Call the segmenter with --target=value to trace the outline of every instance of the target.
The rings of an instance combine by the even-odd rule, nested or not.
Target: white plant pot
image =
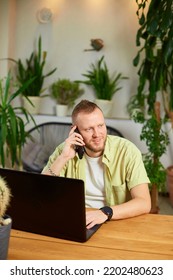
[[[28,110],[30,114],[34,114],[35,115],[39,114],[40,109],[41,97],[37,96],[28,96],[29,100],[30,99],[34,106],[31,105],[26,98],[23,98],[23,104],[24,108]]]
[[[68,110],[68,105],[57,104],[56,107],[56,115],[59,116],[67,116]]]
[[[104,117],[109,118],[113,117],[112,116],[112,112],[113,102],[114,101],[110,100],[96,99],[95,102],[97,105],[102,111],[104,115]]]

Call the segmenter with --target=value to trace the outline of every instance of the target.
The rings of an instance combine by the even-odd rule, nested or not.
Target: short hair
[[[83,100],[79,102],[75,107],[72,112],[72,119],[73,123],[79,113],[81,112],[88,113],[88,114],[93,112],[96,109],[100,109],[98,110],[102,111],[99,106],[98,107],[96,103],[95,105],[95,103],[88,100]]]

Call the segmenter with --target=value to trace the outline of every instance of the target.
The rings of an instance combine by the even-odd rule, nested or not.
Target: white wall
[[[113,116],[120,118],[129,118],[125,108],[131,94],[135,92],[137,81],[136,69],[132,66],[132,60],[136,53],[135,40],[136,32],[138,28],[136,13],[136,4],[135,0],[60,0],[36,0],[1,0],[4,4],[0,10],[0,17],[3,16],[5,23],[4,27],[0,29],[2,34],[9,25],[9,30],[4,34],[10,34],[9,39],[5,39],[4,44],[6,47],[0,50],[0,57],[7,57],[7,55],[16,59],[20,58],[25,59],[31,54],[38,38],[41,34],[43,43],[43,49],[48,52],[47,63],[45,71],[58,67],[56,73],[47,79],[45,86],[48,86],[58,78],[83,79],[82,74],[88,70],[91,63],[93,63],[103,55],[111,72],[118,71],[129,77],[129,80],[125,80],[121,82],[122,88],[114,97],[114,104]],[[46,24],[39,23],[37,19],[37,12],[44,7],[50,8],[54,14],[53,21]],[[103,39],[105,46],[100,52],[95,51],[85,52],[84,49],[90,48],[90,39],[100,38]],[[48,114],[53,114],[54,101],[47,97],[46,103],[41,112]],[[82,98],[95,99],[94,93],[90,89],[85,87],[86,93]],[[15,12],[14,16],[7,17],[10,8]],[[9,36],[2,35],[6,38]]]
[[[14,41],[15,23],[15,15],[16,9],[15,4],[16,4],[15,0],[5,1],[7,0],[0,0],[0,33],[1,37],[0,48],[0,58],[6,58],[12,54],[11,51],[14,47]],[[9,64],[7,61],[1,61],[0,64],[0,78],[2,78],[7,75],[5,74],[8,72]]]
[[[48,78],[45,84],[47,87],[58,78],[82,79],[82,73],[89,69],[89,65],[104,55],[108,66],[111,72],[116,71],[121,72],[130,78],[120,83],[123,87],[114,97],[114,109],[113,116],[118,120],[111,120],[113,126],[118,124],[118,129],[124,133],[125,137],[131,140],[144,152],[146,146],[141,142],[139,137],[141,128],[140,125],[127,120],[122,122],[120,119],[128,119],[129,117],[126,111],[126,106],[131,95],[136,91],[138,80],[137,74],[137,69],[133,66],[132,61],[137,51],[135,43],[136,32],[138,28],[138,22],[136,14],[136,0],[36,0],[0,0],[0,33],[1,37],[0,52],[0,58],[9,57],[25,59],[29,57],[40,34],[42,37],[43,49],[48,52],[46,70],[47,71],[56,67],[58,68],[55,74]],[[50,8],[53,12],[54,16],[52,22],[45,24],[39,23],[37,19],[37,12],[44,7]],[[104,40],[105,47],[99,52],[90,51],[85,53],[84,49],[90,48],[90,39],[100,38]],[[41,113],[53,115],[55,102],[49,98],[43,99],[43,101]],[[171,143],[168,148],[167,152],[163,157],[163,162],[166,167],[173,162],[172,139],[172,130],[170,128]],[[0,77],[4,76],[11,65],[4,61],[0,61]],[[89,88],[85,88],[86,92],[82,98],[94,100],[94,95]]]

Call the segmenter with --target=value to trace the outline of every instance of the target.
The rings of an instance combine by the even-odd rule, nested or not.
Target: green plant
[[[11,90],[12,84],[12,78],[9,72],[7,78],[0,80],[0,164],[5,168],[6,159],[9,158],[13,167],[16,162],[20,163],[19,164],[21,167],[21,151],[24,144],[28,135],[25,129],[25,123],[18,113],[23,113],[27,124],[29,122],[32,120],[36,124],[31,114],[27,110],[22,107],[14,107],[12,104],[15,98],[21,94],[35,79],[31,79],[26,82],[20,87],[13,91]]]
[[[145,141],[149,151],[144,156],[144,161],[151,183],[151,188],[152,208],[157,210],[157,195],[158,191],[163,191],[166,180],[166,171],[160,160],[161,156],[165,153],[169,141],[167,132],[162,130],[162,126],[168,118],[172,118],[173,104],[173,22],[173,16],[172,1],[168,0],[151,0],[149,6],[147,6],[147,0],[135,0],[138,6],[137,10],[137,14],[140,26],[136,36],[136,44],[140,49],[133,61],[134,66],[139,66],[138,74],[139,76],[139,82],[136,95],[132,97],[128,106],[128,110],[135,122],[143,123],[143,126],[140,138]],[[163,106],[164,114],[160,112],[160,102],[162,102]],[[145,118],[146,107],[148,116]],[[161,94],[161,100],[159,103],[160,97]],[[143,44],[141,47],[141,41]]]
[[[23,95],[28,96],[40,96],[41,94],[45,89],[43,89],[43,85],[45,78],[46,78],[51,75],[55,72],[57,68],[55,68],[46,74],[43,73],[46,62],[47,52],[45,51],[42,52],[42,44],[41,37],[39,37],[38,43],[38,47],[37,51],[33,51],[30,56],[28,60],[27,58],[25,63],[23,63],[21,59],[17,60],[15,60],[10,58],[8,59],[16,63],[17,67],[17,71],[16,76],[18,81],[20,85],[22,85],[32,78],[35,77],[35,79],[34,83],[32,83],[23,91]]]
[[[5,214],[8,206],[9,206],[11,195],[11,191],[6,182],[5,179],[3,179],[0,175],[0,226],[3,225],[4,225],[10,222],[12,220],[8,218],[9,219],[4,219]]]
[[[122,88],[118,86],[120,80],[123,79],[127,79],[127,77],[125,77],[120,73],[116,73],[111,77],[106,63],[104,60],[104,56],[102,56],[101,59],[96,62],[96,64],[91,63],[90,70],[86,71],[88,72],[82,75],[88,79],[84,81],[78,81],[76,82],[82,83],[88,85],[92,87],[98,99],[111,100],[116,92],[120,90]]]
[[[84,90],[80,88],[79,84],[73,81],[71,81],[68,79],[57,79],[59,80],[52,84],[51,89],[51,94],[52,98],[54,98],[58,104],[67,105],[70,107],[74,105],[76,99],[80,97],[84,92]]]

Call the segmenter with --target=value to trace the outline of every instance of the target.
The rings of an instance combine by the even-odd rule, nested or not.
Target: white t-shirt
[[[102,162],[102,156],[96,158],[92,158],[85,154],[87,164],[86,165],[86,195],[85,199],[86,207],[96,208],[100,208],[104,206],[105,204],[105,197],[104,178],[103,172],[104,170],[104,166]]]

